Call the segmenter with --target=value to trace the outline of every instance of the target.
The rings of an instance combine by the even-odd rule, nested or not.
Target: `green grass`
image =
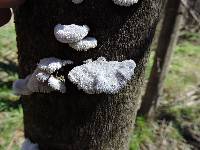
[[[181,40],[174,51],[174,52],[168,74],[167,73],[164,85],[164,89],[165,99],[166,99],[170,100],[175,98],[178,97],[191,88],[195,86],[200,83],[200,66],[199,68],[200,60],[200,35],[199,35],[192,33],[185,33],[188,38],[188,40]],[[146,75],[146,79],[148,79],[151,71],[151,68],[153,64],[154,52],[152,52],[150,56],[150,58],[149,62],[147,66]]]
[[[193,33],[184,33],[182,40],[180,40],[174,51],[171,64],[167,75],[164,84],[164,100],[173,100],[180,96],[183,96],[184,93],[190,89],[196,86],[200,83],[200,66],[199,68],[200,62],[200,35]],[[200,110],[200,106],[195,107],[175,108],[177,107],[167,108],[168,117],[176,118],[174,119],[178,120],[174,122],[170,132],[166,135],[167,137],[175,140],[182,141],[183,139],[178,127],[182,123],[184,119],[188,119],[191,122],[199,121],[200,123],[199,116]],[[141,143],[144,143],[144,141],[148,141],[152,142],[152,138],[155,138],[155,134],[156,133],[152,132],[153,128],[152,126],[148,125],[150,123],[139,117],[137,121],[136,126],[131,144],[130,150],[139,150]],[[148,79],[150,74],[152,65],[153,65],[154,51],[151,53],[149,62],[147,66],[146,75],[146,79]]]
[[[20,107],[13,109],[9,108],[9,111],[5,111],[0,113],[1,117],[0,122],[0,138],[1,142],[0,147],[1,150],[6,150],[12,142],[12,140],[15,140],[17,142],[12,145],[12,149],[17,149],[19,150],[19,146],[21,146],[17,144],[22,141],[18,141],[20,137],[19,136],[17,133],[23,130],[22,111],[21,107]]]
[[[183,40],[191,41],[195,41],[199,42],[200,36],[200,34],[199,33],[185,32],[184,32],[181,37],[182,40],[185,41]]]
[[[157,148],[158,146],[161,150],[162,149],[161,144],[164,141],[168,143],[170,143],[170,141],[176,141],[179,143],[183,144],[183,138],[179,130],[180,129],[178,129],[169,123],[165,122],[158,122],[150,120],[145,120],[145,119],[141,117],[137,117],[136,123],[133,136],[132,135],[132,140],[130,144],[130,149],[128,150],[139,150],[143,147],[150,146],[150,147],[154,147],[153,149]],[[175,146],[171,149],[175,149],[176,146]]]
[[[16,51],[16,37],[14,29],[14,24],[12,23],[10,23],[0,28],[0,33],[1,37],[0,42],[0,56],[3,56],[5,52],[14,51]]]
[[[144,118],[140,117],[138,117],[136,121],[136,123],[135,127],[134,132],[131,143],[130,144],[130,150],[139,150],[140,146],[140,144],[147,141],[149,142],[153,142],[153,133],[152,128],[149,124]]]
[[[0,87],[2,84],[2,82],[7,82],[15,80],[18,78],[17,73],[17,54],[16,41],[16,37],[14,29],[14,24],[12,23],[10,23],[5,26],[0,28],[0,65]]]
[[[172,139],[177,140],[175,141],[182,140],[183,142],[184,136],[187,140],[189,136],[185,129],[189,127],[191,131],[197,135],[200,133],[200,115],[199,117],[200,111],[200,104],[196,105],[190,106],[180,106],[178,105],[170,107],[167,107],[160,112],[160,115],[162,119],[166,119],[171,122],[172,122],[173,128],[174,131],[169,134],[169,137]],[[193,142],[189,141],[190,144]]]
[[[200,121],[200,115],[199,117],[200,111],[200,105],[194,105],[196,106],[191,106],[185,107],[181,106],[180,108],[180,106],[176,106],[169,108],[164,109],[163,114],[164,115],[168,116],[172,120],[179,124],[181,124],[183,121],[184,120],[191,123],[198,123],[199,125]]]
[[[17,71],[17,65],[16,44],[16,38],[14,30],[14,25],[13,23],[9,23],[9,24],[5,26],[0,28],[0,82],[0,149],[3,150],[19,150],[20,143],[22,140],[23,135],[22,110],[21,105],[19,105],[19,100],[18,102],[19,97],[14,95],[11,88],[12,88],[12,82],[18,78]]]
[[[194,44],[191,42],[182,42],[184,43],[179,43],[179,44],[176,48],[172,61],[171,66],[170,64],[170,69],[165,81],[165,93],[167,94],[168,98],[168,99],[172,99],[181,95],[185,92],[187,91],[194,86],[198,86],[196,85],[199,84],[200,80],[200,75],[199,77],[200,71],[200,66],[199,68],[200,59],[200,45],[196,44]]]

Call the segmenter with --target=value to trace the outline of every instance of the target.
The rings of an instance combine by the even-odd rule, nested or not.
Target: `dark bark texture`
[[[143,82],[145,65],[148,57],[149,49],[152,40],[162,4],[162,0],[141,0],[133,6],[129,7],[121,7],[116,5],[110,0],[85,0],[82,4],[78,5],[73,4],[70,0],[27,0],[25,4],[19,8],[15,10],[15,20],[16,28],[20,70],[20,77],[23,78],[32,72],[41,58],[54,57],[72,60],[75,62],[74,66],[82,64],[82,61],[92,58],[95,59],[101,56],[105,57],[109,60],[116,60],[121,61],[127,59],[132,59],[136,61],[137,65],[134,77],[120,93],[113,95],[100,94],[98,95],[89,95],[77,89],[76,86],[68,81],[66,82],[67,92],[65,95],[58,92],[54,92],[50,94],[41,94],[37,93],[27,96],[22,97],[23,102],[24,118],[25,136],[34,142],[39,143],[40,150],[127,150],[130,136],[133,129],[135,118],[139,103],[140,88]],[[86,24],[91,28],[90,36],[94,36],[98,41],[98,47],[88,52],[77,52],[71,48],[66,44],[59,43],[55,38],[53,32],[54,26],[59,23],[64,24],[77,24],[81,25]],[[71,67],[65,67],[63,74],[67,80],[67,74]]]
[[[175,48],[178,38],[180,29],[183,21],[183,8],[181,5],[181,0],[168,0],[166,4],[165,13],[164,19],[162,25],[162,29],[159,37],[158,44],[157,48],[155,53],[154,62],[150,76],[145,95],[144,94],[141,106],[141,107],[138,113],[145,116],[154,117],[156,109],[160,102],[163,89],[164,83],[165,78],[168,71],[172,56],[174,48]]]

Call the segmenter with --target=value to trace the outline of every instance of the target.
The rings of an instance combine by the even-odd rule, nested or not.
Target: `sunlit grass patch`
[[[185,39],[187,36],[188,40],[181,40],[181,42],[176,46],[169,69],[169,71],[166,77],[164,84],[164,94],[166,99],[173,99],[177,97],[178,97],[191,88],[195,86],[200,83],[200,39],[200,35],[193,33],[188,33],[185,35]],[[150,59],[147,66],[146,71],[146,80],[148,79],[150,74],[153,63],[154,56],[155,52],[153,52],[155,51],[151,52]]]
[[[11,150],[19,150],[19,146],[21,145],[23,138],[23,126],[22,111],[21,107],[16,108],[18,109],[13,109],[9,111],[4,112],[0,112],[0,149],[3,150],[7,150],[9,146]]]
[[[130,144],[130,150],[139,150],[140,148],[140,144],[146,142],[152,142],[153,140],[153,132],[151,127],[147,121],[143,118],[142,117],[138,117],[136,121],[136,123],[133,136],[132,135],[132,140]]]
[[[200,66],[199,68],[200,62],[200,45],[196,45],[188,42],[182,42],[184,43],[180,43],[176,48],[175,52],[173,56],[171,66],[170,64],[169,72],[166,77],[165,84],[165,93],[167,94],[168,98],[173,98],[177,97],[181,95],[188,90],[194,86],[196,86],[200,81]]]
[[[19,148],[23,139],[23,132],[22,109],[19,101],[16,101],[20,98],[12,93],[12,82],[18,78],[17,71],[17,54],[16,41],[16,37],[14,29],[14,23],[10,23],[0,28],[0,150],[17,150],[21,149]]]
[[[178,147],[182,150],[187,147],[189,146],[187,145],[186,145],[184,140],[183,137],[178,129],[174,126],[172,122],[168,122],[160,120],[161,121],[145,120],[144,118],[138,117],[136,123],[132,140],[130,144],[130,149],[128,150],[134,150],[147,149],[152,150],[150,149],[155,149],[168,150],[169,146],[171,146],[171,149],[175,149]]]
[[[4,55],[2,54],[9,51],[16,51],[16,35],[14,29],[14,24],[12,23],[10,23],[0,28],[0,56]]]
[[[1,101],[2,100],[15,101],[19,99],[19,97],[14,94],[11,88],[12,87],[8,87],[5,85],[1,87],[0,85],[0,103]]]

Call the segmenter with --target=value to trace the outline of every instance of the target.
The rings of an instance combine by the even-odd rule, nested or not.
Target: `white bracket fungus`
[[[69,44],[69,46],[78,51],[86,51],[90,49],[95,48],[97,45],[97,40],[95,38],[91,37],[86,37],[86,38],[76,43],[73,43]]]
[[[45,93],[49,93],[53,91],[53,89],[49,86],[48,85],[48,77],[47,80],[44,80],[45,77],[43,72],[40,70],[36,68],[36,69],[33,74],[29,75],[30,76],[31,76],[28,81],[26,85],[27,89],[28,90],[32,93],[28,94],[29,95],[34,92]],[[16,93],[16,91],[14,88],[15,93],[19,95],[24,95],[21,93]],[[42,75],[43,73],[43,77]],[[39,76],[41,77],[38,77]]]
[[[88,26],[86,25],[81,26],[73,24],[71,25],[63,25],[59,24],[55,26],[54,30],[54,34],[57,40],[62,43],[68,43],[69,45],[69,46],[78,51],[86,51],[97,46],[97,40],[95,38],[91,37],[86,37],[89,31],[90,30]]]
[[[52,89],[62,92],[60,93],[65,93],[66,91],[65,82],[63,82],[63,81],[58,79],[51,75],[51,76],[48,80],[48,84]]]
[[[105,57],[101,57],[96,60],[97,61],[92,61],[91,59],[87,60],[85,64],[76,67],[71,70],[68,75],[68,79],[72,82],[77,85],[78,88],[89,94],[93,94],[97,93],[97,94],[101,93],[114,94],[124,87],[134,74],[134,70],[136,66],[135,62],[132,60],[126,60],[121,62],[115,61],[106,61]]]
[[[73,64],[73,62],[69,60],[62,60],[52,57],[51,58],[47,58],[41,59],[38,65],[38,68],[41,70],[49,72],[47,73],[52,73],[56,71],[57,70],[61,69],[62,67],[67,65],[69,64]]]
[[[28,89],[27,85],[29,80],[31,76],[30,75],[28,76],[24,79],[20,79],[15,81],[13,84],[13,89],[15,93],[15,94],[20,95],[30,95],[32,92]]]
[[[138,2],[138,0],[113,0],[114,3],[120,6],[130,6]]]
[[[75,4],[79,4],[83,2],[85,0],[73,0],[71,1]]]
[[[54,30],[54,34],[57,40],[62,43],[72,43],[77,42],[81,40],[85,37],[86,37],[89,31],[90,30],[88,26],[86,25],[81,26],[73,24],[69,25],[63,25],[59,24],[55,26]]]
[[[73,62],[68,60],[69,61],[57,59],[57,58],[52,57],[50,58],[45,58],[41,60],[37,66],[37,67],[33,73],[34,74],[29,75],[24,79],[20,79],[14,82],[13,85],[13,89],[16,95],[29,95],[34,92],[47,93],[49,93],[56,90],[56,91],[60,91],[62,93],[66,93],[65,80],[59,77],[54,76],[53,74],[64,66],[68,65],[69,64],[73,64]]]
[[[38,144],[36,144],[32,143],[29,139],[25,139],[24,144],[23,142],[21,150],[39,150],[39,148]]]

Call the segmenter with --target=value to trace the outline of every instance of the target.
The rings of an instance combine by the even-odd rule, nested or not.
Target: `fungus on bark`
[[[90,30],[88,26],[86,25],[81,26],[73,24],[69,25],[63,25],[59,24],[55,26],[54,30],[54,34],[57,40],[62,43],[73,43],[78,42],[84,38],[85,37],[86,37],[89,31]]]
[[[39,148],[38,144],[34,143],[32,143],[29,139],[25,139],[24,143],[22,145],[21,150],[39,150]]]
[[[120,6],[130,6],[138,2],[138,0],[113,0],[114,3]]]
[[[73,3],[78,4],[82,3],[84,0],[72,0]]]
[[[38,68],[41,70],[49,72],[47,73],[52,73],[56,71],[57,70],[61,69],[62,67],[67,65],[69,64],[73,64],[73,62],[69,60],[61,60],[57,58],[53,57],[49,57],[51,58],[47,58],[41,59],[38,65]]]
[[[69,46],[78,51],[86,51],[90,49],[95,48],[97,45],[97,40],[95,38],[91,37],[86,37],[86,38],[78,42],[74,43],[70,43]]]
[[[113,94],[118,93],[121,89],[125,87],[127,83],[127,81],[131,80],[131,78],[134,74],[134,70],[136,66],[135,62],[132,60],[126,60],[121,62],[115,61],[106,61],[105,57],[101,57],[96,60],[97,61],[92,61],[91,59],[87,60],[85,64],[78,66],[74,68],[69,72],[68,77],[70,81],[77,85],[78,89],[82,89],[85,92],[89,94],[97,94],[102,93]]]
[[[65,80],[64,79],[62,80],[58,79],[51,75],[49,79],[48,80],[48,84],[52,89],[62,92],[60,93],[65,93],[66,91]]]
[[[15,94],[18,95],[30,95],[32,92],[28,89],[27,84],[31,76],[29,74],[25,79],[21,79],[17,80],[14,82],[12,87]]]
[[[59,24],[55,26],[54,31],[55,36],[58,41],[62,43],[68,43],[70,47],[78,51],[86,51],[90,49],[95,48],[97,45],[97,40],[93,37],[86,37],[89,31],[90,30],[88,26],[86,25],[81,26],[73,24],[71,25],[63,25]]]
[[[48,93],[52,92],[53,91],[60,91],[61,93],[65,93],[66,91],[65,82],[64,78],[58,77],[55,75],[53,74],[64,66],[69,65],[67,64],[72,64],[73,62],[69,60],[62,60],[52,57],[51,58],[47,58],[41,59],[39,63],[33,73],[29,75],[24,79],[20,79],[14,82],[13,87],[15,94],[20,95],[29,95],[33,93],[33,92]]]

